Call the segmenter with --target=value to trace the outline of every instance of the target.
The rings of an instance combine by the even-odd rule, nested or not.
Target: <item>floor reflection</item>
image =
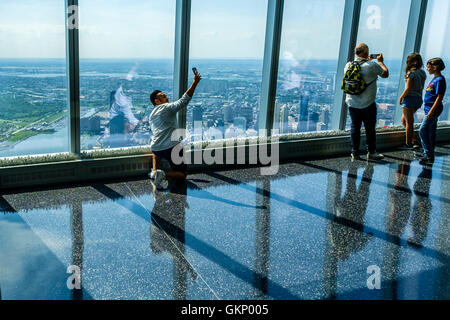
[[[343,261],[349,258],[351,254],[362,250],[373,235],[364,231],[364,218],[366,213],[370,192],[370,187],[374,171],[373,163],[368,163],[365,168],[359,187],[357,187],[357,171],[358,167],[353,163],[350,167],[347,176],[346,188],[343,197],[341,197],[342,183],[342,173],[328,173],[327,202],[328,221],[326,229],[325,254],[323,266],[323,286],[325,299],[337,299],[337,289],[338,267],[339,261]]]
[[[448,299],[450,295],[450,216],[450,156],[438,158],[433,168],[423,167],[404,153],[392,153],[389,164],[377,164],[339,159],[287,164],[280,168],[280,176],[261,177],[256,170],[238,170],[197,175],[185,182],[172,184],[169,191],[152,193],[148,180],[96,185],[80,188],[52,190],[0,196],[0,299],[21,298],[89,299],[102,298],[105,291],[101,280],[111,279],[108,295],[127,299],[136,286],[141,291],[132,297],[164,297],[178,300],[213,297],[226,299],[242,289],[236,296],[252,299],[298,299],[308,297],[331,299]],[[382,290],[369,292],[366,286],[366,267],[373,263],[381,267]],[[81,289],[66,289],[67,269],[69,264],[77,266],[81,273]],[[95,273],[109,262],[109,274],[95,277]],[[113,282],[120,270],[130,273],[118,283]],[[116,227],[114,232],[104,231],[108,223]],[[45,267],[34,275],[38,265]],[[235,227],[237,223],[245,224],[245,228]],[[215,239],[210,239],[213,232],[218,234]],[[248,233],[242,238],[242,230]]]
[[[72,265],[79,267],[80,272],[78,280],[80,285],[80,289],[75,286],[72,290],[72,296],[73,300],[83,300],[83,261],[84,243],[83,220],[83,216],[82,201],[71,204],[71,219],[70,223],[71,227],[72,243]]]
[[[413,188],[416,199],[413,207],[411,221],[413,236],[408,239],[408,243],[421,249],[423,242],[427,236],[430,219],[430,213],[432,209],[432,203],[429,197],[430,190],[432,178],[433,174],[431,168],[424,167],[416,182]]]
[[[390,167],[389,183],[395,186],[389,190],[388,204],[386,211],[386,220],[387,242],[385,246],[383,258],[382,273],[384,298],[389,299],[398,299],[398,288],[397,279],[399,270],[400,258],[402,250],[401,243],[401,236],[404,232],[410,217],[412,193],[408,183],[408,179],[410,170],[410,161],[404,160],[399,164],[392,164]],[[395,171],[395,166],[399,167]]]
[[[434,290],[433,295],[435,299],[450,299],[450,243],[449,239],[450,221],[450,206],[449,202],[440,202],[441,209],[440,210],[442,214],[440,219],[436,237],[435,248],[440,254],[439,258],[441,259],[442,266],[437,272],[434,283]],[[450,157],[444,157],[441,174],[442,176],[441,191],[441,198],[446,199],[450,199]]]
[[[189,281],[194,282],[197,278],[197,274],[185,256],[185,243],[186,239],[185,232],[185,210],[187,206],[187,182],[178,182],[173,184],[169,192],[163,193],[156,190],[154,192],[155,203],[151,215],[150,238],[150,247],[153,253],[160,254],[166,252],[171,254],[173,258],[173,299],[178,300],[185,300],[187,295],[188,273],[189,275]]]
[[[270,181],[270,180],[257,181],[257,188],[263,190],[263,193],[256,193],[256,214],[255,237],[255,253],[254,276],[254,283],[253,285],[255,290],[253,298],[254,300],[263,299],[267,299],[268,289],[268,278],[270,263],[270,185]]]

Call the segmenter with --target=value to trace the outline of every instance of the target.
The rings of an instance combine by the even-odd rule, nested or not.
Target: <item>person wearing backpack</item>
[[[370,58],[369,53],[369,48],[366,44],[362,43],[356,46],[355,50],[356,60],[348,63],[347,64],[344,71],[345,75],[343,82],[342,88],[346,95],[346,103],[349,108],[349,112],[351,119],[351,145],[352,149],[351,154],[352,162],[360,158],[360,137],[362,122],[366,130],[367,154],[367,160],[382,160],[384,156],[376,152],[376,131],[377,109],[376,103],[377,83],[378,77],[385,78],[389,78],[389,71],[384,62],[383,54],[379,54],[376,58],[377,62]]]

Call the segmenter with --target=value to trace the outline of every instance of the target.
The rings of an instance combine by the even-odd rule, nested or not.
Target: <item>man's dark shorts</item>
[[[183,159],[183,163],[179,164],[175,164],[172,160],[172,151],[175,147],[179,147],[179,145],[177,145],[169,149],[157,151],[152,151],[152,152],[157,158],[161,158],[166,160],[168,161],[170,165],[172,170],[174,171],[186,173],[187,171],[187,167],[185,163],[184,164],[184,152],[183,148],[181,148],[180,153],[180,157],[182,157]]]

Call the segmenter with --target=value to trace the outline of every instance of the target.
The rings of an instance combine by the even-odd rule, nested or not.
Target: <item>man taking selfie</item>
[[[167,95],[159,90],[153,91],[150,96],[150,100],[155,107],[149,117],[150,126],[153,134],[152,141],[150,147],[153,154],[153,166],[150,178],[154,180],[157,189],[163,189],[167,187],[167,179],[175,179],[173,180],[185,179],[187,175],[186,164],[175,164],[172,159],[171,155],[174,147],[181,142],[172,140],[172,134],[178,129],[177,122],[177,113],[186,107],[194,94],[197,86],[201,79],[201,75],[195,69],[193,82],[189,88],[181,98],[174,102],[170,103]],[[160,159],[166,159],[170,164],[171,170],[167,172],[158,170]]]

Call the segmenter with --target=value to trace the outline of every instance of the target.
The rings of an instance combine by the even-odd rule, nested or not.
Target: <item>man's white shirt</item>
[[[172,134],[178,127],[176,113],[187,106],[191,98],[186,93],[178,100],[171,103],[167,103],[155,106],[149,117],[150,126],[153,134],[150,146],[151,150],[155,151],[168,150],[180,142],[172,139]]]

